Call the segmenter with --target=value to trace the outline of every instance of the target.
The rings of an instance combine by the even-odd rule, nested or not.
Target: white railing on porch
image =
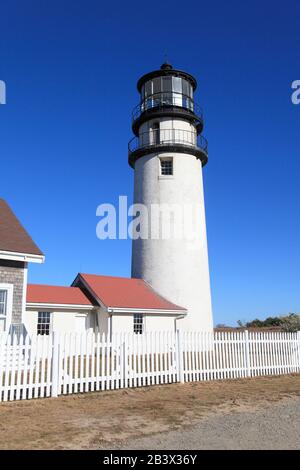
[[[152,332],[139,335],[128,333],[117,333],[110,336],[92,332],[80,334],[72,333],[63,335],[37,336],[32,337],[19,335],[0,337],[0,401],[27,399],[77,393],[179,382],[243,378],[277,374],[300,373],[300,333],[250,332],[212,332],[168,332]]]

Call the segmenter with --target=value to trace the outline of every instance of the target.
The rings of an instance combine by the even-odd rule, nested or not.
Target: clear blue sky
[[[10,0],[1,3],[0,58],[0,79],[7,83],[7,105],[0,107],[0,147],[1,163],[0,196],[7,200],[46,255],[45,265],[30,265],[29,281],[38,283],[69,284],[78,271],[126,276],[130,275],[131,241],[99,241],[95,234],[97,205],[103,202],[116,202],[120,194],[132,198],[133,174],[127,163],[127,142],[131,137],[130,114],[138,99],[135,82],[142,74],[159,67],[166,51],[173,65],[193,73],[198,79],[197,100],[205,110],[205,135],[209,141],[209,162],[204,171],[209,251],[214,315],[215,323],[235,324],[236,320],[300,311],[300,251],[299,246],[300,228],[299,207],[300,185],[300,107],[291,104],[291,82],[300,78],[299,60],[300,42],[299,21],[300,1],[271,2],[261,1],[192,1],[188,2],[158,1],[147,2],[127,1],[21,1]]]

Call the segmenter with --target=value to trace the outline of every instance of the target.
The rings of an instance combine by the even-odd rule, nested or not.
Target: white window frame
[[[174,161],[174,157],[172,156],[164,155],[166,156],[159,157],[159,179],[172,179],[174,178],[175,168]],[[162,172],[162,161],[172,161],[172,174],[170,175],[163,175]]]
[[[0,283],[0,290],[4,290],[7,291],[7,303],[6,307],[7,309],[6,313],[5,318],[6,320],[4,333],[8,333],[10,329],[12,317],[13,297],[13,291],[14,287],[13,284]],[[4,317],[4,316],[1,315],[1,317]]]
[[[146,321],[145,323],[146,316],[144,314],[140,313],[137,313],[133,314],[133,333],[136,334],[143,334],[145,333],[146,325]],[[136,322],[135,324],[135,317],[138,316],[142,317],[142,324],[141,322],[142,328],[142,333],[138,333],[134,331],[135,326]]]
[[[36,333],[37,335],[41,335],[41,334],[42,333],[38,333],[39,325],[39,314],[45,313],[49,314],[49,335],[43,335],[41,336],[47,336],[51,335],[52,331],[52,313],[54,313],[49,311],[49,310],[39,310],[37,313],[37,322]]]

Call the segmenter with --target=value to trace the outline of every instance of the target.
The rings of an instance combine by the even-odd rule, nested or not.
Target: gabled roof
[[[27,297],[26,301],[28,305],[30,303],[43,304],[66,305],[75,305],[92,306],[92,304],[88,298],[85,295],[80,288],[75,287],[55,286],[46,285],[28,284],[27,289]]]
[[[43,256],[43,254],[32,239],[8,205],[4,199],[0,199],[0,251],[18,253],[34,255]]]
[[[116,277],[86,274],[79,273],[79,274],[72,285],[80,285],[83,280],[83,284],[105,307],[110,308],[148,310],[175,311],[179,313],[185,313],[186,309],[169,301],[160,295],[145,281],[141,279],[127,278]]]

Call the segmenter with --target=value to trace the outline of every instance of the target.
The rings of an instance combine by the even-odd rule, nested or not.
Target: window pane
[[[0,315],[6,315],[7,311],[7,291],[5,290],[0,290]]]
[[[190,91],[189,87],[189,83],[185,80],[183,78],[182,83],[182,90],[183,94],[189,96]]]
[[[172,79],[173,87],[173,91],[177,93],[182,93],[182,79],[178,77],[173,77]]]
[[[153,82],[149,81],[145,83],[145,97],[153,95],[152,94],[152,83]]]
[[[173,175],[173,161],[172,159],[164,160],[162,158],[161,163],[161,175]]]
[[[0,290],[0,302],[5,302],[6,300],[7,295],[7,291],[5,290]]]
[[[162,84],[163,92],[171,92],[172,90],[172,77],[162,77]]]
[[[161,77],[158,77],[153,79],[153,94],[160,93],[161,91]]]
[[[133,329],[135,334],[142,334],[143,332],[143,315],[141,314],[134,314],[133,321]]]
[[[51,320],[50,312],[38,312],[38,313],[37,334],[44,335],[49,335],[50,331],[50,318]]]

